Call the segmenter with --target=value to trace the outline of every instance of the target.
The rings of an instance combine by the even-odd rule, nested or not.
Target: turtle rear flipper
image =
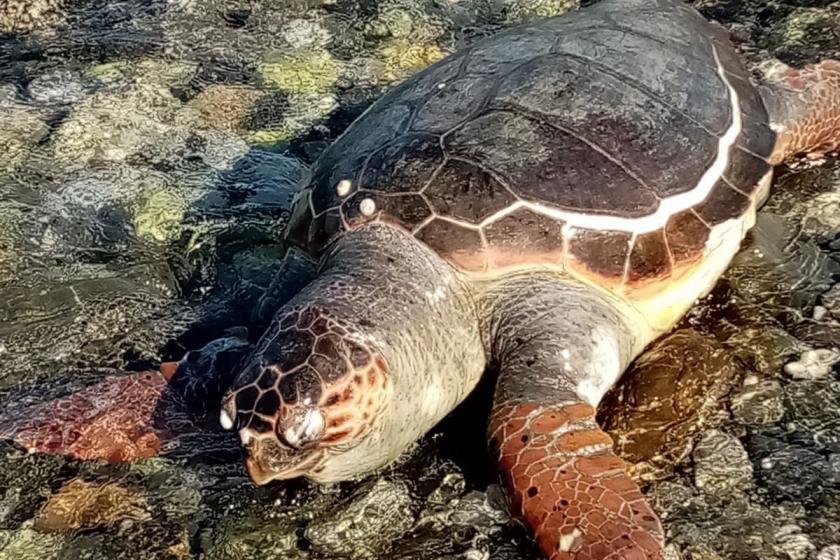
[[[627,365],[636,342],[619,310],[588,286],[560,281],[555,275],[540,279],[505,281],[490,297],[500,311],[492,325],[493,353],[499,365],[499,375],[489,429],[490,448],[496,455],[512,513],[529,527],[545,557],[554,560],[601,560],[612,559],[661,560],[663,556],[663,531],[659,521],[638,486],[627,474],[625,462],[614,453],[611,438],[596,424],[595,405]]]
[[[780,63],[767,72],[768,83],[762,88],[762,96],[768,109],[773,127],[778,135],[775,149],[771,157],[771,163],[776,164],[799,155],[817,158],[840,151],[840,60],[826,60],[816,64],[808,65],[800,69],[792,68]]]

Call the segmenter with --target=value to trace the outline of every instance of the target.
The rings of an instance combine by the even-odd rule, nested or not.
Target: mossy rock
[[[328,51],[321,49],[270,55],[261,66],[260,71],[264,83],[290,94],[316,94],[329,92],[340,77],[342,70],[342,65]]]
[[[378,73],[381,80],[388,82],[401,80],[444,58],[445,54],[438,46],[432,43],[420,44],[407,39],[394,39],[384,43],[379,50],[380,69]]]
[[[150,238],[161,243],[171,241],[179,235],[181,226],[186,210],[185,200],[171,189],[164,188],[153,190],[141,196],[137,202],[131,219],[137,236]]]

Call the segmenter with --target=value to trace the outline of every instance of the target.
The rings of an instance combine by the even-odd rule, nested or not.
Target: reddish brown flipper
[[[811,64],[799,69],[779,65],[769,77],[773,86],[764,90],[763,96],[778,133],[776,148],[771,157],[771,163],[776,164],[801,154],[811,157],[819,157],[840,152],[840,60],[825,60],[818,64]]]
[[[168,435],[166,428],[155,426],[154,416],[167,390],[167,372],[170,378],[176,367],[165,363],[160,370],[111,377],[71,395],[5,414],[0,421],[0,438],[12,440],[30,451],[63,455],[76,459],[114,462],[129,461],[157,455]]]
[[[626,474],[625,463],[612,452],[612,439],[596,425],[594,407],[582,402],[555,408],[543,407],[535,404],[497,405],[492,413],[489,432],[492,448],[497,450],[499,465],[511,502],[511,511],[531,529],[543,554],[552,560],[662,560],[663,529],[656,515],[648,505],[637,484]]]

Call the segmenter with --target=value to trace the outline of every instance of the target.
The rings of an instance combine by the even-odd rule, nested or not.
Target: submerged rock
[[[759,381],[755,379],[750,383],[745,383],[743,389],[737,394],[732,397],[731,408],[736,418],[747,424],[771,424],[779,421],[783,418],[785,411],[783,401],[783,390],[778,381],[772,380]]]
[[[56,560],[61,553],[64,540],[63,535],[52,533],[46,533],[29,528],[12,530],[0,529],[0,557],[8,559],[23,560]]]
[[[360,489],[343,505],[328,518],[314,520],[306,530],[306,536],[315,551],[327,557],[370,558],[378,558],[382,556],[393,541],[409,529],[414,521],[411,512],[411,501],[407,487],[401,483],[380,479]]]
[[[609,393],[600,407],[603,425],[614,438],[618,452],[630,463],[631,473],[646,480],[669,474],[675,465],[684,461],[690,453],[695,440],[703,431],[720,425],[727,415],[721,411],[721,400],[737,383],[743,372],[741,367],[728,350],[712,339],[683,328],[669,335],[638,359],[616,388]]]
[[[342,65],[325,49],[311,49],[293,53],[280,52],[270,55],[262,64],[260,70],[264,83],[290,94],[323,94],[329,92],[337,81],[342,71]]]
[[[44,531],[70,531],[84,528],[89,529],[116,525],[127,520],[136,521],[146,521],[150,519],[150,515],[145,497],[138,490],[125,487],[115,483],[95,483],[74,479],[60,488],[48,501],[34,521],[34,528]]]
[[[724,432],[717,430],[710,430],[704,434],[693,450],[692,455],[694,463],[694,477],[696,486],[709,494],[726,495],[735,490],[745,490],[753,485],[753,467],[745,450],[738,439]]]

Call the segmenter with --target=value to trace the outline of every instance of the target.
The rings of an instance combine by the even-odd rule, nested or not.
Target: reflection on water
[[[0,396],[5,430],[25,424],[56,425],[60,410],[25,408],[105,382],[118,394],[126,373],[148,370],[224,336],[234,352],[255,329],[250,311],[278,268],[283,249],[278,243],[290,198],[308,163],[370,103],[391,85],[464,44],[522,20],[563,12],[573,0],[295,0],[286,2],[223,0],[2,0],[0,4]],[[648,488],[668,530],[670,558],[840,559],[840,382],[833,348],[840,345],[840,165],[784,175],[741,254],[712,295],[694,309],[677,330],[654,347],[611,396],[603,418]],[[245,477],[235,439],[219,433],[200,405],[215,387],[185,384],[193,403],[174,402],[176,426],[157,426],[147,442],[163,453],[121,466],[27,452],[11,443],[0,443],[0,559],[152,558],[534,558],[534,553],[504,512],[501,496],[483,456],[483,423],[487,400],[479,394],[391,470],[363,481],[320,489],[301,482],[255,487]],[[698,8],[729,25],[752,65],[773,55],[793,64],[839,54],[840,12],[835,1],[765,3],[697,0]],[[99,426],[131,421],[130,406],[76,400],[60,409],[100,419]],[[220,355],[218,346],[192,353],[195,368]],[[80,435],[61,432],[52,441],[67,443]]]

